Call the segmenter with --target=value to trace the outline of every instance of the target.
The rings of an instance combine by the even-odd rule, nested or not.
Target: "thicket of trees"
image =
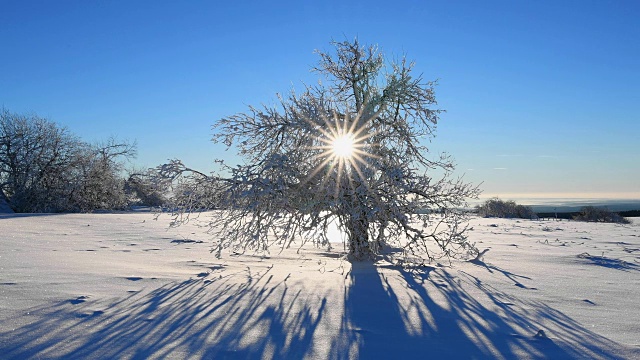
[[[536,215],[531,207],[517,204],[516,202],[511,200],[507,201],[498,198],[494,198],[485,201],[482,205],[477,205],[475,209],[479,216],[486,217],[513,218],[531,219]]]
[[[25,115],[13,113],[3,108],[0,114],[0,197],[16,212],[83,212],[101,209],[123,209],[140,193],[133,188],[132,182],[125,179],[123,171],[124,161],[133,158],[136,154],[136,144],[112,138],[103,143],[95,144],[86,143],[62,127],[53,122],[35,115]]]
[[[68,129],[40,116],[17,114],[2,108],[0,112],[0,205],[17,213],[38,212],[89,212],[97,210],[123,210],[135,205],[143,205],[155,207],[186,205],[191,209],[212,209],[217,207],[226,190],[203,175],[199,176],[183,177],[178,181],[168,172],[176,164],[171,164],[143,170],[124,169],[127,162],[136,156],[136,143],[111,138],[101,143],[91,144],[70,133]]]

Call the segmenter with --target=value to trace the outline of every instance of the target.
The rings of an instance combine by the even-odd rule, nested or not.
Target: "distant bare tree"
[[[326,232],[333,223],[345,234],[349,260],[374,259],[386,245],[395,245],[404,255],[425,256],[429,259],[478,253],[466,236],[465,214],[466,198],[478,196],[478,188],[453,177],[454,163],[445,153],[430,159],[426,144],[433,135],[441,110],[437,109],[433,82],[426,82],[412,72],[413,64],[403,60],[387,64],[375,46],[362,46],[356,41],[335,42],[336,53],[318,52],[321,60],[315,71],[326,77],[327,85],[308,86],[302,94],[291,93],[287,98],[279,97],[278,107],[250,108],[248,112],[220,119],[215,126],[214,141],[237,148],[246,165],[228,166],[222,161],[223,170],[217,179],[227,185],[228,197],[224,199],[225,210],[214,214],[210,224],[211,232],[216,234],[214,249],[218,256],[224,248],[239,252],[247,250],[266,251],[273,246],[286,248],[297,239],[323,245],[330,244]]]

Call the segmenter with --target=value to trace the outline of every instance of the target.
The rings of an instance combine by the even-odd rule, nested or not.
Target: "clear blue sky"
[[[308,70],[318,61],[314,49],[331,50],[330,41],[357,38],[363,43],[376,43],[389,57],[406,54],[426,79],[439,79],[437,94],[440,107],[446,110],[431,147],[452,154],[468,181],[483,182],[484,195],[573,197],[577,196],[640,198],[640,2],[634,1],[246,1],[59,1],[0,0],[0,105],[13,112],[39,114],[65,126],[86,140],[95,141],[114,135],[139,142],[138,166],[151,167],[177,157],[193,167],[209,171],[214,158],[231,158],[231,154],[210,143],[211,125],[219,118],[246,110],[246,105],[273,104],[276,93],[285,93],[302,82],[314,83],[317,76]]]

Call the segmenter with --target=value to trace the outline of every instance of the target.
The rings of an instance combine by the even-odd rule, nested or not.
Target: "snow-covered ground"
[[[473,219],[471,237],[483,249],[489,248],[482,262],[457,262],[409,270],[386,263],[349,265],[336,253],[306,247],[301,253],[291,250],[265,258],[227,255],[219,261],[210,254],[207,234],[196,222],[169,230],[167,215],[155,222],[149,213],[124,214],[0,215],[0,359],[53,358],[204,358],[208,359],[243,358],[381,358],[546,358],[640,358],[640,220],[631,225],[494,219]]]

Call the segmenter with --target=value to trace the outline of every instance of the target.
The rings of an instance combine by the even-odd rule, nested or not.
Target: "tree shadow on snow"
[[[172,283],[141,296],[134,293],[122,299],[105,304],[99,301],[61,302],[53,306],[30,310],[29,314],[39,319],[14,331],[0,332],[0,355],[4,359],[47,358],[81,359],[92,358],[118,359],[123,358],[142,359],[151,358],[251,359],[256,358],[302,358],[312,347],[312,336],[325,310],[326,300],[311,293],[305,293],[298,287],[289,288],[285,279],[276,283],[268,268],[261,273],[252,273],[251,268],[241,273],[223,275],[212,279],[197,278],[178,283]],[[242,284],[235,280],[238,275],[245,278]]]
[[[253,359],[296,358],[366,359],[414,357],[423,358],[605,358],[628,357],[630,352],[615,353],[622,346],[588,330],[574,320],[542,303],[519,300],[485,284],[479,279],[463,272],[425,267],[415,271],[356,262],[345,278],[335,274],[324,278],[337,283],[324,289],[305,285],[303,280],[265,268],[215,272],[180,282],[171,283],[147,293],[133,293],[115,300],[105,300],[83,297],[29,310],[25,325],[0,333],[0,353],[3,359],[48,358],[80,359],[89,358],[151,358]],[[542,329],[547,336],[535,336]]]
[[[626,271],[632,271],[630,270],[640,271],[640,266],[620,259],[605,257],[604,255],[600,256],[595,256],[585,252],[578,255],[577,256],[578,259],[584,260],[584,262],[595,265],[612,269]]]
[[[483,283],[480,279],[461,271],[459,276],[451,275],[450,270],[427,267],[412,270],[398,269],[387,271],[370,264],[355,264],[350,274],[351,284],[345,295],[345,317],[342,323],[341,337],[336,337],[331,358],[342,359],[358,357],[366,359],[383,358],[449,358],[472,359],[516,358],[567,359],[616,359],[638,356],[640,352],[638,348],[621,349],[623,346],[597,334],[560,312],[540,302],[522,301]],[[510,278],[519,276],[508,272]]]

